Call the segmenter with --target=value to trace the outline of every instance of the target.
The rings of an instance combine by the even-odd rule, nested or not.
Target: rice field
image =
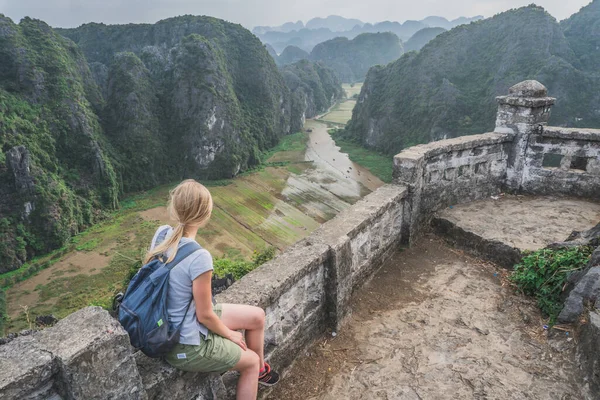
[[[355,84],[343,84],[342,87],[346,93],[346,99],[339,102],[331,108],[329,112],[319,118],[320,121],[336,125],[345,125],[352,119],[352,112],[356,104],[356,100],[352,97],[359,94],[362,88],[363,83],[357,83]]]
[[[123,200],[121,209],[99,224],[76,236],[64,247],[48,255],[34,260],[18,270],[0,276],[0,288],[5,288],[8,314],[7,333],[32,327],[36,316],[52,314],[61,318],[87,305],[98,305],[108,308],[115,293],[123,290],[132,270],[141,258],[157,227],[170,222],[165,209],[169,191],[177,182],[140,193]],[[345,199],[328,189],[326,184],[310,177],[318,175],[314,163],[305,159],[308,135],[303,132],[284,138],[278,147],[266,155],[265,165],[257,170],[245,173],[235,179],[215,182],[205,182],[212,194],[215,206],[211,220],[198,234],[197,240],[216,257],[224,257],[249,259],[254,251],[274,246],[280,251],[304,237],[359,198]]]

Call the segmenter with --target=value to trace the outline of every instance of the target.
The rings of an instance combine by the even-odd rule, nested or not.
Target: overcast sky
[[[430,15],[437,15],[452,19],[462,16],[482,15],[489,17],[499,12],[529,4],[532,0],[107,0],[106,0],[0,0],[0,12],[10,17],[17,22],[25,16],[41,19],[55,27],[75,27],[87,22],[103,22],[109,24],[135,22],[155,22],[161,19],[184,14],[208,15],[239,23],[249,28],[259,25],[279,25],[285,22],[301,20],[305,22],[314,17],[323,17],[333,14],[359,19],[365,22],[376,22],[386,20],[402,22],[409,19],[418,20]],[[583,6],[589,4],[592,0],[538,0],[534,3],[544,7],[559,20],[564,19],[576,12]]]

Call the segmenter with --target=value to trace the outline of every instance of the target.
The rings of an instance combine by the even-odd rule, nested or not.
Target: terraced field
[[[265,167],[229,181],[203,182],[210,187],[215,206],[210,223],[198,235],[198,241],[216,257],[242,258],[249,259],[254,251],[273,246],[281,250],[309,234],[324,222],[382,184],[377,178],[353,163],[343,154],[326,133],[326,126],[319,122],[309,121],[307,125],[314,133],[300,133],[285,138],[277,149],[267,156]],[[168,192],[177,183],[172,183],[130,197],[122,202],[122,209],[112,215],[104,222],[73,238],[69,244],[51,254],[33,261],[19,270],[0,276],[0,286],[7,289],[8,333],[31,327],[36,316],[51,314],[61,318],[87,305],[97,305],[108,307],[114,294],[123,289],[131,273],[135,270],[157,226],[169,222],[166,210]],[[350,170],[363,172],[357,175]]]

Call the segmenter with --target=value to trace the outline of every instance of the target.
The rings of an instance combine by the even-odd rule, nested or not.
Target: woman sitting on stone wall
[[[169,322],[176,326],[182,322],[180,341],[166,358],[171,365],[184,371],[203,372],[224,372],[232,369],[241,372],[237,388],[237,399],[256,399],[259,383],[270,386],[278,382],[279,376],[263,359],[265,312],[260,308],[246,305],[228,304],[213,304],[211,286],[213,264],[211,255],[206,249],[199,249],[171,269],[168,293],[168,306]],[[155,233],[150,250],[146,256],[145,263],[162,254],[168,256],[168,261],[173,260],[179,248],[190,241],[194,241],[198,230],[206,224],[210,218],[213,206],[211,194],[206,187],[193,180],[186,180],[171,191],[168,209],[172,220],[177,222],[176,227],[162,226]],[[237,330],[246,330],[244,335]]]

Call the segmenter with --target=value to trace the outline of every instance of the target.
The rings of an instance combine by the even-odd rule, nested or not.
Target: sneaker
[[[259,383],[265,386],[272,386],[278,383],[279,379],[279,374],[271,369],[270,365],[269,364],[265,362],[264,365],[264,370],[260,375],[258,379]]]

